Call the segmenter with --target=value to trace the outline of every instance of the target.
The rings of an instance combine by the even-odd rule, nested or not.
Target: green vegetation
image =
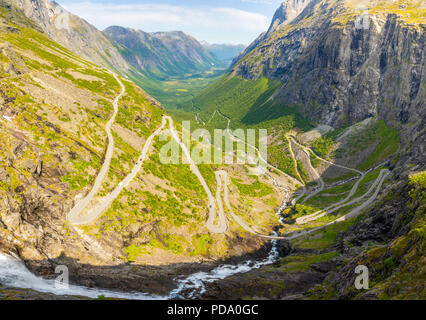
[[[136,70],[132,70],[128,75],[129,79],[133,81],[146,91],[153,97],[159,101],[172,115],[185,105],[191,105],[193,99],[201,90],[221,77],[225,70],[221,68],[213,68],[207,71],[196,74],[183,74],[179,76],[162,76],[160,73],[152,72],[146,74],[142,74]],[[186,116],[191,116],[188,112]]]
[[[71,160],[73,166],[76,170],[68,175],[61,178],[62,181],[67,183],[69,184],[72,191],[77,190],[82,190],[91,183],[90,177],[87,173],[87,169],[91,166],[90,162]]]
[[[248,196],[252,197],[261,198],[266,196],[272,194],[273,190],[272,187],[269,186],[260,182],[257,177],[254,177],[255,181],[253,183],[245,184],[241,183],[241,181],[237,179],[233,178],[231,178],[232,181],[234,185],[238,188],[239,192],[242,196]]]
[[[303,249],[308,249],[323,250],[329,248],[334,244],[335,244],[339,233],[347,231],[350,227],[358,222],[362,219],[362,216],[350,219],[344,222],[339,223],[331,225],[321,230],[300,239],[294,240],[292,242],[293,247]]]
[[[379,120],[378,123],[365,133],[364,137],[368,137],[370,135],[374,136],[374,132],[377,138],[376,142],[377,146],[373,153],[369,156],[367,160],[358,167],[361,170],[365,170],[372,167],[396,153],[399,147],[400,142],[400,138],[396,130],[391,129],[387,127],[383,120]]]
[[[105,77],[107,74],[98,74],[104,78],[108,79],[109,82],[101,81],[101,77],[99,81],[92,81],[81,79],[76,79],[75,77],[63,70],[62,71],[56,72],[57,76],[67,79],[74,83],[78,87],[89,90],[89,91],[99,93],[103,93],[108,91],[114,88],[118,91],[118,84],[116,80],[110,74],[110,77]]]
[[[350,134],[343,145],[331,153],[337,139],[347,128],[343,128],[331,131],[322,137],[314,141],[311,146],[316,155],[310,154],[312,163],[314,167],[318,167],[322,162],[315,156],[317,155],[322,158],[334,158],[338,159],[351,158],[355,154],[363,154],[368,152],[366,159],[361,164],[357,166],[357,169],[365,171],[373,167],[396,153],[399,147],[400,139],[397,131],[386,126],[385,121],[373,119],[367,127]],[[349,173],[344,176],[331,179],[324,179],[328,182],[332,182],[353,176],[355,173]]]
[[[203,234],[201,235],[197,234],[192,237],[192,243],[194,247],[194,251],[193,251],[189,254],[194,256],[199,255],[206,256],[209,254],[210,248],[213,243],[213,240],[210,234]]]
[[[310,156],[310,160],[313,167],[316,168],[320,167],[322,162],[317,156],[310,151],[309,152]]]
[[[323,191],[314,197],[310,198],[305,204],[313,207],[322,209],[327,207],[347,197],[347,193],[352,189],[354,182],[350,183],[323,190]],[[365,194],[370,188],[379,175],[379,174],[383,167],[380,167],[366,175],[359,185],[357,190],[353,196],[349,199],[351,200],[355,199]],[[336,194],[336,196],[323,196],[328,193],[332,194]],[[338,213],[342,214],[341,209]]]
[[[302,179],[305,183],[307,183],[311,180],[310,179],[308,172],[305,170],[303,162],[301,160],[297,160],[297,168],[300,175]]]
[[[183,107],[186,111],[199,110],[201,116],[207,124],[208,127],[215,128],[225,128],[228,122],[216,112],[218,110],[227,116],[232,119],[231,128],[242,128],[253,127],[265,123],[269,126],[273,126],[283,122],[292,123],[291,127],[296,126],[303,129],[311,128],[310,124],[297,112],[297,107],[293,106],[278,106],[276,101],[268,100],[278,88],[280,84],[279,82],[271,81],[263,77],[257,80],[247,80],[237,76],[232,76],[226,75],[221,78],[205,89],[193,100],[194,105],[188,104]]]
[[[294,160],[290,155],[290,150],[289,152],[288,145],[289,142],[285,136],[282,144],[270,146],[268,148],[268,158],[269,162],[279,169],[293,177],[298,178],[296,167]]]
[[[327,159],[334,144],[334,143],[333,139],[326,137],[321,137],[313,142],[312,147],[313,151],[322,158]]]
[[[313,214],[317,212],[322,209],[306,204],[297,204],[295,210],[291,209],[287,209],[286,213],[291,213],[291,217],[292,219],[296,219],[301,217]]]
[[[355,182],[350,182],[345,184],[336,186],[331,188],[324,189],[323,191],[318,194],[319,196],[323,194],[329,194],[340,195],[344,193],[347,193],[352,189]]]
[[[328,261],[340,255],[338,252],[328,252],[323,254],[305,255],[291,255],[281,259],[279,263],[279,268],[280,266],[281,271],[288,272],[303,272],[309,270],[310,266],[315,263]],[[278,263],[274,265],[278,267]]]

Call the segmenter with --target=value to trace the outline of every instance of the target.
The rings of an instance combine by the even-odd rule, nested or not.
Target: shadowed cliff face
[[[419,125],[419,119],[424,118],[424,102],[425,98],[424,85],[426,71],[424,50],[425,34],[425,24],[418,20],[403,20],[398,10],[382,12],[372,10],[367,24],[359,26],[356,19],[360,15],[343,2],[327,1],[312,1],[299,16],[289,23],[282,23],[275,27],[251,48],[251,52],[239,60],[232,70],[232,75],[239,75],[249,79],[256,79],[262,76],[282,81],[282,85],[276,94],[277,99],[285,105],[296,105],[315,122],[338,127],[359,122],[369,117],[377,115],[401,130],[410,124],[415,127]],[[282,20],[276,19],[277,24]],[[419,12],[425,11],[419,8]]]

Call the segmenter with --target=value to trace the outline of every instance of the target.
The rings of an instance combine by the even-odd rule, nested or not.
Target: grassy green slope
[[[6,212],[32,200],[34,195],[49,195],[50,202],[39,201],[34,212],[54,211],[56,220],[49,225],[49,237],[52,233],[61,243],[56,245],[52,257],[59,251],[65,256],[92,263],[95,258],[78,249],[82,241],[68,224],[66,214],[74,204],[74,200],[88,193],[102,164],[107,143],[105,127],[113,112],[112,101],[122,89],[109,71],[88,62],[52,41],[44,34],[34,29],[25,18],[23,25],[15,25],[16,17],[8,15],[9,11],[0,11],[0,28],[8,27],[0,33],[0,172],[0,198],[9,199],[8,203],[0,203],[0,212]],[[161,144],[157,139],[140,173],[118,197],[107,212],[93,226],[81,227],[86,235],[99,242],[99,246],[119,259],[146,263],[174,261],[191,261],[194,256],[225,257],[241,251],[249,251],[261,245],[261,241],[247,236],[238,225],[230,223],[229,235],[210,235],[205,226],[207,195],[187,164],[163,166],[157,157]],[[131,170],[139,156],[147,137],[160,126],[163,110],[151,102],[151,98],[134,83],[121,79],[126,88],[126,94],[120,99],[118,113],[112,129],[115,145],[110,170],[96,198],[91,205],[95,206],[100,199],[113,190]],[[279,203],[277,192],[258,182],[254,187],[263,189],[269,203],[261,206],[263,212],[251,216],[254,191],[250,190],[249,179],[241,168],[231,176],[239,179],[243,194],[235,200],[231,200],[233,205],[247,211],[244,215],[261,225],[265,233],[269,233],[273,222],[277,221],[272,209]],[[6,222],[5,227],[0,222],[0,239],[11,233],[25,240],[28,234],[21,234],[19,227]],[[215,177],[212,166],[202,165],[200,169],[208,184],[215,190]],[[38,248],[36,244],[24,244],[27,250]],[[51,253],[50,248],[43,246],[42,251]],[[35,222],[39,217],[34,213]],[[179,123],[174,123],[179,131]]]
[[[167,110],[174,111],[183,105],[190,104],[193,97],[210,84],[218,79],[223,73],[225,69],[221,68],[213,68],[210,70],[201,72],[197,74],[183,74],[179,76],[165,76],[160,73],[152,72],[146,73],[142,73],[137,70],[133,69],[127,76],[134,82],[149,93],[153,97],[157,99]]]

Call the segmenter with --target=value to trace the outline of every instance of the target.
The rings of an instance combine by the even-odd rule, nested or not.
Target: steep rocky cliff
[[[234,63],[238,62],[238,61],[249,53],[264,41],[269,35],[275,31],[281,26],[289,23],[297,17],[306,7],[313,0],[287,0],[289,1],[284,1],[274,14],[271,24],[268,30],[264,32],[252,43],[236,58],[235,57]]]
[[[393,5],[383,1],[366,1],[366,11],[357,11],[355,1],[346,1],[316,0],[311,2],[302,13],[289,23],[284,23],[282,18],[276,18],[266,36],[245,56],[236,63],[232,70],[232,75],[239,75],[247,79],[257,79],[262,76],[278,80],[283,83],[275,94],[275,98],[280,101],[282,109],[286,105],[297,105],[300,111],[319,123],[339,127],[356,123],[372,116],[380,116],[399,128],[408,123],[417,128],[420,119],[424,118],[425,84],[425,9],[420,8],[421,1],[400,1]],[[359,20],[362,13],[368,12],[366,23]],[[277,12],[276,17],[283,17],[282,9],[288,1]]]
[[[266,37],[275,31],[284,24],[288,24],[293,20],[306,8],[308,4],[312,2],[312,0],[287,0],[289,1],[284,1],[275,13],[273,17],[271,25],[266,34]]]

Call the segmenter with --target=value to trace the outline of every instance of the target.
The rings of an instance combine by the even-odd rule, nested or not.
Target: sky
[[[55,0],[67,10],[81,17],[101,30],[113,25],[117,25],[150,32],[165,31],[183,31],[193,36],[200,41],[204,40],[210,43],[248,44],[257,38],[259,34],[268,29],[274,13],[283,0],[146,0]]]

